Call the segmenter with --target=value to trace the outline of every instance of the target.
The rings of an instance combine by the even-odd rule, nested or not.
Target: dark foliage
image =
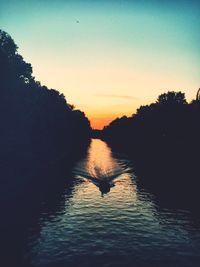
[[[29,224],[35,222],[43,202],[49,200],[53,201],[57,193],[62,188],[68,187],[68,183],[70,183],[70,171],[74,161],[81,157],[86,150],[90,140],[91,131],[90,124],[84,113],[78,110],[75,110],[73,106],[67,103],[64,95],[53,89],[49,89],[45,86],[43,86],[33,77],[31,65],[25,62],[22,56],[18,54],[18,49],[12,38],[5,32],[0,30],[0,200],[1,218],[0,228],[1,240],[0,244],[3,249],[0,258],[0,265],[5,266],[22,266],[20,262],[25,232]]]
[[[25,62],[22,56],[18,54],[16,45],[10,36],[5,31],[0,31],[0,123],[1,127],[0,136],[0,145],[1,149],[0,156],[1,160],[10,161],[11,157],[16,158],[23,157],[34,158],[35,160],[42,161],[46,160],[54,162],[64,157],[73,157],[81,147],[87,143],[90,137],[90,124],[84,113],[78,110],[74,110],[72,105],[67,104],[64,95],[53,89],[49,89],[36,81],[32,74],[32,69],[31,65]]]
[[[101,135],[102,131],[101,130],[93,129],[92,132],[92,138],[97,139],[101,138]]]
[[[16,45],[11,37],[5,32],[0,30],[0,204],[1,210],[9,214],[11,208],[15,202],[15,209],[18,213],[20,207],[29,207],[29,210],[45,192],[52,189],[61,182],[58,176],[66,177],[67,173],[70,169],[75,160],[81,157],[89,144],[91,132],[90,124],[84,113],[78,110],[75,110],[73,106],[67,103],[64,95],[53,89],[49,89],[45,86],[43,86],[33,77],[31,65],[25,62],[22,56],[18,54]]]
[[[102,133],[102,138],[108,141],[114,149],[128,153],[133,158],[135,169],[139,177],[138,181],[153,190],[169,196],[169,192],[174,192],[177,198],[177,191],[184,196],[189,193],[189,198],[196,198],[199,190],[199,160],[200,144],[199,140],[200,134],[200,102],[198,98],[190,103],[187,103],[184,93],[178,92],[170,92],[160,95],[155,103],[145,106],[141,106],[134,116],[118,118],[105,127]]]

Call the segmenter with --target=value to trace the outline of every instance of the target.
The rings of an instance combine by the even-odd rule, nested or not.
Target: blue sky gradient
[[[91,120],[95,127],[101,127],[117,116],[125,114],[130,115],[142,104],[147,104],[155,100],[160,93],[169,90],[181,90],[186,93],[188,100],[194,98],[200,82],[200,1],[122,1],[68,1],[60,0],[8,1],[0,1],[0,28],[6,31],[12,36],[19,47],[19,51],[27,61],[32,64],[35,77],[43,84],[59,90],[65,94],[68,101],[85,111]]]

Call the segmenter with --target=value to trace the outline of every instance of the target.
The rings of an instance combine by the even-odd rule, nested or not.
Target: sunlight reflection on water
[[[79,162],[74,170],[75,176],[80,178],[85,179],[95,184],[99,189],[102,193],[102,195],[109,192],[111,188],[115,185],[115,183],[120,182],[119,178],[123,175],[128,175],[127,171],[130,171],[125,166],[112,156],[111,150],[106,143],[100,140],[96,139],[94,141],[93,139],[89,148],[87,158]]]
[[[77,163],[74,169],[74,183],[70,190],[66,189],[63,196],[64,202],[52,216],[41,215],[40,222],[40,234],[36,238],[34,245],[30,245],[31,262],[34,266],[51,267],[55,266],[62,267],[66,266],[70,267],[79,266],[91,267],[120,266],[181,266],[195,266],[200,257],[198,252],[200,236],[199,232],[193,234],[190,223],[188,219],[186,211],[177,211],[175,212],[168,210],[161,212],[152,200],[152,196],[144,191],[138,191],[135,183],[134,175],[127,166],[127,160],[113,157],[112,152],[105,142],[98,140],[93,140],[89,149],[87,157],[81,161]],[[97,179],[102,180],[107,180],[114,183],[110,191],[102,198],[99,192],[99,185],[96,181]],[[112,177],[111,181],[108,177]]]
[[[110,149],[106,143],[101,141],[102,140],[95,139],[97,140],[92,140],[88,154],[88,157],[86,163],[86,170],[87,168],[89,172],[95,176],[96,175],[106,175],[107,173],[111,173],[116,171],[119,167],[117,163],[114,159],[111,154],[111,150]]]

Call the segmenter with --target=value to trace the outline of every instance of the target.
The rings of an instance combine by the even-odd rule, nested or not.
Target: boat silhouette
[[[107,193],[110,192],[111,188],[114,187],[115,183],[115,180],[125,172],[126,170],[109,171],[104,173],[100,171],[102,170],[96,166],[94,169],[95,170],[94,175],[92,173],[92,175],[81,170],[77,170],[76,169],[75,174],[90,181],[99,188],[100,191],[102,196]]]

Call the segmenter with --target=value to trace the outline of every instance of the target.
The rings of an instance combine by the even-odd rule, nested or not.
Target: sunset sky
[[[130,1],[126,0],[104,1],[49,0],[19,1],[0,0],[0,28],[10,34],[19,47],[19,53],[23,55],[24,59],[32,64],[34,76],[44,85],[58,90],[64,94],[68,102],[85,112],[94,128],[101,128],[116,117],[133,114],[140,105],[155,101],[158,95],[169,90],[180,90],[185,92],[188,100],[194,98],[197,90],[200,86],[200,1],[172,1],[142,0]]]

